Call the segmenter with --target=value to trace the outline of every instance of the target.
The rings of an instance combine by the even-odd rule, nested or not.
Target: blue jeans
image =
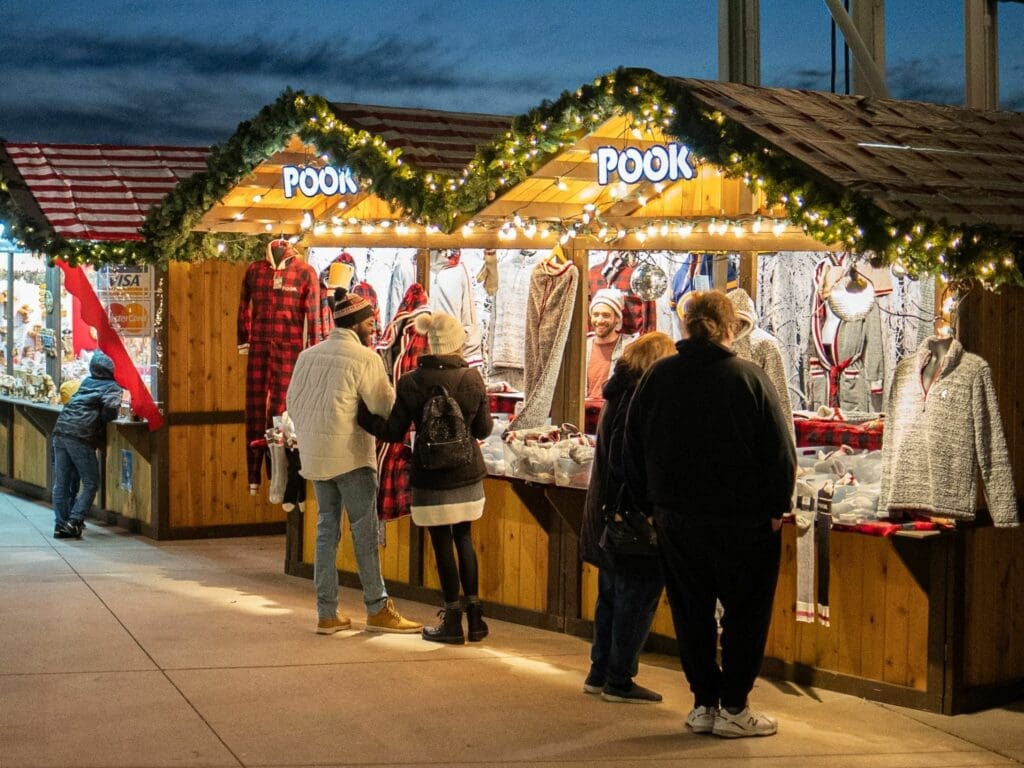
[[[54,480],[52,500],[56,524],[82,520],[92,505],[99,488],[99,466],[95,448],[82,441],[62,435],[54,435],[52,441]],[[82,486],[79,490],[79,479]]]
[[[324,481],[313,481],[318,505],[318,515],[314,571],[318,618],[323,619],[332,618],[337,614],[338,592],[337,551],[341,533],[341,507],[347,510],[352,533],[358,572],[368,613],[374,614],[384,607],[387,596],[381,572],[378,545],[378,521],[376,511],[377,478],[375,469],[363,467]]]
[[[598,580],[598,597],[595,610],[594,637],[591,653],[590,679],[601,681],[618,688],[629,688],[638,669],[639,655],[647,638],[664,584],[657,558],[651,557],[639,567],[600,568]]]

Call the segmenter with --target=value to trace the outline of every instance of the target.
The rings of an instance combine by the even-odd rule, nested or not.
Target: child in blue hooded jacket
[[[99,487],[99,465],[96,452],[105,442],[106,424],[117,417],[123,390],[114,380],[114,364],[110,357],[97,349],[90,363],[90,376],[84,379],[78,390],[64,407],[56,422],[52,436],[54,470],[53,505],[55,517],[54,538],[81,538],[84,527],[84,517],[92,505]],[[75,474],[81,483],[75,481]]]

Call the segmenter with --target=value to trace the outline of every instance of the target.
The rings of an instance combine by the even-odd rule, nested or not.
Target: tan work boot
[[[372,632],[383,632],[409,634],[414,633],[419,633],[423,627],[422,623],[407,620],[400,615],[391,598],[387,598],[386,602],[383,608],[375,614],[367,614],[366,630]]]
[[[337,615],[333,618],[319,619],[316,631],[319,634],[333,634],[337,632],[349,629],[351,626],[351,620],[347,617]]]

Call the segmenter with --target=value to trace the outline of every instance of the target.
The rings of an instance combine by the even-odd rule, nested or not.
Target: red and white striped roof
[[[438,171],[454,175],[462,171],[472,160],[478,147],[504,135],[511,128],[512,118],[508,116],[342,103],[332,103],[331,107],[337,116],[352,128],[366,131],[383,139],[389,148],[401,149],[404,161],[419,171]]]
[[[207,148],[154,146],[69,145],[5,142],[3,148],[25,182],[26,186],[55,232],[66,239],[103,241],[114,240],[142,240],[139,230],[148,211],[183,179],[206,169]]]

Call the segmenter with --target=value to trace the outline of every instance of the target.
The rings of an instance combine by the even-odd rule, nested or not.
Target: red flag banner
[[[65,289],[81,301],[81,317],[96,329],[100,349],[112,358],[115,369],[114,378],[131,395],[131,408],[134,413],[147,421],[149,431],[155,431],[163,425],[163,420],[151,395],[127,351],[116,329],[111,325],[110,320],[84,270],[80,267],[73,267],[58,259],[57,263],[64,273]]]

